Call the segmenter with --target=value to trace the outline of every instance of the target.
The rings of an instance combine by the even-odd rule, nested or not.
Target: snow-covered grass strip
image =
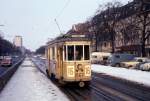
[[[20,67],[12,78],[8,83],[1,93],[0,96],[0,101],[69,101],[69,100],[65,94],[63,94],[48,78],[47,79],[43,73],[39,72],[35,66],[32,66],[33,64],[30,60],[26,59]]]
[[[93,64],[92,67],[92,71],[94,72],[101,73],[105,73],[105,74],[117,77],[131,81],[138,82],[136,83],[147,85],[145,86],[150,86],[150,72],[142,71],[138,70],[130,69],[115,67],[108,66],[98,65]]]

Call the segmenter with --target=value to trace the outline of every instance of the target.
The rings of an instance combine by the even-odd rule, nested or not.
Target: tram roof
[[[56,38],[55,39],[48,42],[47,43],[47,44],[51,44],[63,42],[76,41],[90,41],[90,40],[86,35],[82,35],[75,34],[71,35],[63,35]]]

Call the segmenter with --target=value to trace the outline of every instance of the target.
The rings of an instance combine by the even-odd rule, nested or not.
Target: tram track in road
[[[105,86],[100,83],[102,82],[99,82],[92,80],[92,82],[90,86],[88,87],[90,88],[85,88],[83,89],[78,87],[74,87],[74,86],[68,88],[68,87],[66,88],[60,87],[61,90],[70,97],[71,101],[149,101],[149,98],[144,98],[142,94],[142,96],[135,94],[136,92],[133,91],[131,95],[129,91],[125,93],[120,91],[121,89],[119,91],[110,87],[106,85]],[[132,88],[131,90],[133,90]]]
[[[61,90],[64,92],[66,93],[64,94],[67,94],[71,101],[90,101],[88,97],[87,99],[88,96],[86,96],[83,94],[82,93],[84,92],[78,92],[77,89],[79,89],[75,87],[75,89],[71,88],[73,87],[67,88],[62,88],[61,86]]]
[[[93,89],[95,93],[101,97],[100,99],[103,99],[100,101],[123,101],[121,99],[116,96],[113,95],[112,97],[111,93],[110,95],[108,91],[107,93],[106,91],[102,89],[97,87],[97,86],[90,85],[91,88]]]
[[[92,83],[91,88],[96,89],[98,89],[98,92],[100,92],[100,94],[103,94],[105,99],[108,101],[140,101],[129,96],[115,90],[108,87],[104,85],[99,84],[95,82],[93,82],[93,85]]]
[[[75,85],[71,85],[69,84],[65,86],[59,86],[61,85],[57,82],[53,80],[52,81],[60,90],[66,94],[71,101],[150,101],[150,88],[145,87],[137,84],[113,77],[104,74],[96,73],[92,73],[92,80],[90,85],[88,86],[90,87],[81,88],[74,84]],[[36,66],[42,73],[46,75],[40,68],[41,64],[40,66],[37,66],[38,64]]]

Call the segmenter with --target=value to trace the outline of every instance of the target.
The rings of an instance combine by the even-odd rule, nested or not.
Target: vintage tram
[[[85,35],[64,35],[48,42],[46,48],[47,65],[46,72],[48,76],[48,77],[56,79],[61,83],[65,84],[71,82],[77,82],[81,88],[85,86],[85,84],[89,84],[89,82],[91,79],[91,71],[90,52],[90,43],[89,39],[85,37]]]

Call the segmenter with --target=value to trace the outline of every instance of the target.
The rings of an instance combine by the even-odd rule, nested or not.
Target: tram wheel
[[[79,87],[84,87],[85,85],[86,84],[82,81],[80,82],[79,83]]]

